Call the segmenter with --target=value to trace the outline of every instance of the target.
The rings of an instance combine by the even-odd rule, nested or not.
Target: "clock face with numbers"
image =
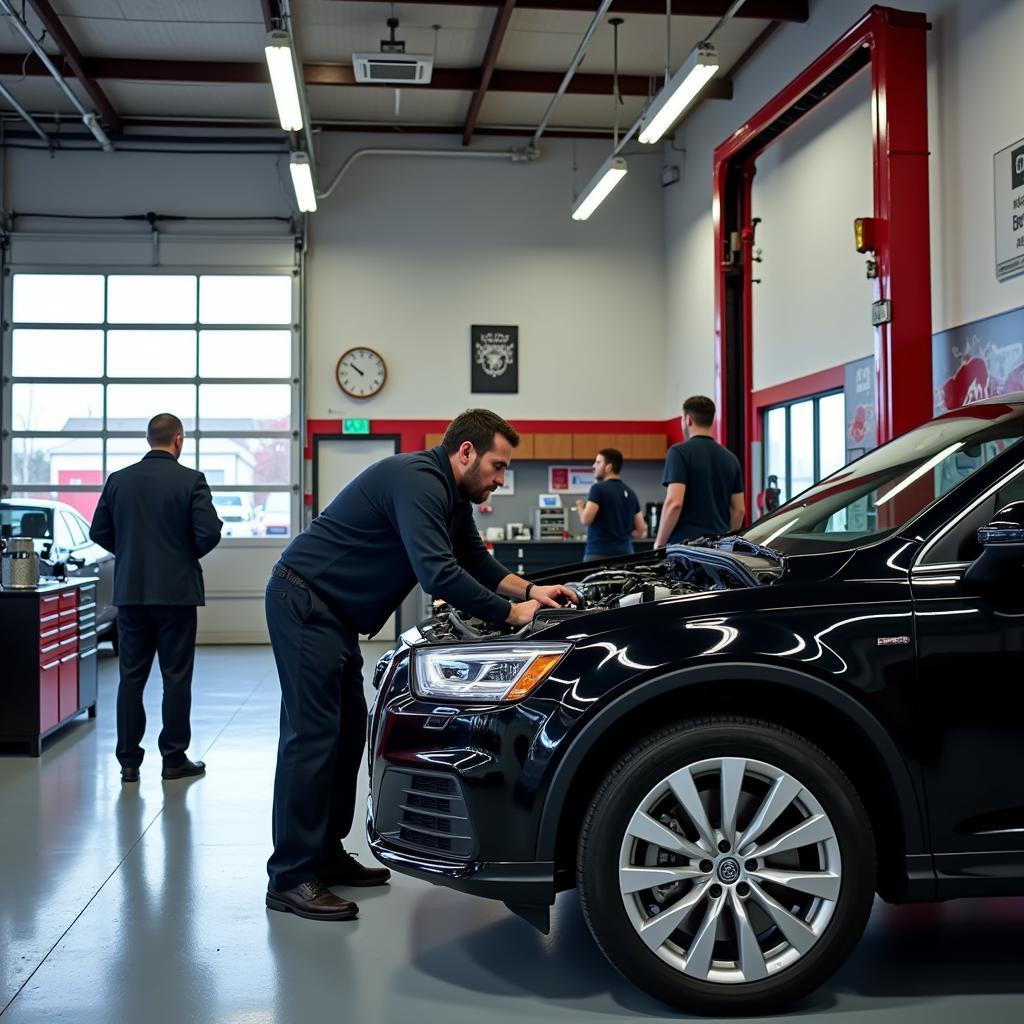
[[[386,382],[387,372],[383,358],[374,350],[368,347],[362,346],[349,349],[340,357],[336,369],[336,377],[339,387],[350,397],[361,399],[369,398],[378,393]]]

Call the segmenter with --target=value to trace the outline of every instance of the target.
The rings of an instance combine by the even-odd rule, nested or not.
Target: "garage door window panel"
[[[196,320],[197,298],[197,278],[192,275],[179,276],[165,275],[111,275],[108,279],[107,322],[114,324],[194,324]]]
[[[291,376],[292,348],[291,332],[286,330],[204,330],[199,333],[199,373],[202,378],[287,378]]]
[[[112,378],[124,377],[135,378],[194,378],[196,374],[196,332],[169,329],[156,331],[134,330],[112,330],[107,332],[107,373]]]
[[[15,323],[85,324],[99,324],[104,321],[105,303],[105,281],[102,275],[17,274],[14,280],[12,311],[12,318]]]
[[[47,486],[54,484],[77,486],[103,483],[103,441],[101,437],[28,437],[12,438],[12,483],[16,486]]]
[[[196,389],[194,385],[182,384],[111,384],[107,387],[107,412],[108,420],[123,419],[144,421],[139,425],[139,433],[144,435],[149,418],[159,412],[172,412],[184,421],[194,413],[196,398]]]
[[[290,324],[292,319],[292,279],[281,275],[266,276],[256,275],[237,276],[225,275],[208,275],[200,278],[199,297],[199,321],[204,324]]]
[[[12,430],[17,431],[62,431],[69,420],[81,418],[97,420],[97,426],[101,425],[103,413],[103,384],[50,384],[34,383],[15,383],[12,388]]]
[[[100,378],[103,373],[103,352],[104,336],[101,330],[42,329],[18,329],[13,332],[11,373],[15,377]]]
[[[201,384],[199,388],[199,426],[201,431],[231,429],[231,421],[244,421],[250,430],[289,431],[291,426],[291,386],[287,384]]]
[[[204,437],[200,441],[199,467],[210,483],[216,482],[234,485],[275,485],[288,486],[291,478],[290,458],[291,460],[290,441],[282,438],[222,437]]]

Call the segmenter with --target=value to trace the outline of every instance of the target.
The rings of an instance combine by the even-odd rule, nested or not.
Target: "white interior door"
[[[318,515],[351,480],[369,466],[395,453],[397,449],[397,442],[391,438],[379,438],[319,437],[316,444],[315,459],[314,515]],[[396,640],[396,621],[393,613],[374,639],[382,641]]]

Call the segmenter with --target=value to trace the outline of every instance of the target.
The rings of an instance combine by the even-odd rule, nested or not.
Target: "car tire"
[[[577,883],[582,911],[593,936],[610,962],[628,979],[661,1001],[680,1010],[714,1016],[751,1015],[776,1012],[818,988],[841,966],[859,940],[871,909],[876,880],[875,847],[870,821],[856,791],[837,765],[806,739],[768,722],[736,717],[708,717],[667,727],[638,742],[615,763],[596,791],[583,822],[577,849]]]

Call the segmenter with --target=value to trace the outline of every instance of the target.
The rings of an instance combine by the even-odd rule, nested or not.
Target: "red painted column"
[[[874,154],[874,216],[879,219],[878,276],[875,282],[875,300],[892,300],[892,320],[876,328],[875,347],[877,386],[878,442],[883,442],[930,419],[933,413],[931,370],[931,313],[927,110],[926,27],[922,16],[891,10],[883,10],[885,28],[872,34],[872,119]]]

